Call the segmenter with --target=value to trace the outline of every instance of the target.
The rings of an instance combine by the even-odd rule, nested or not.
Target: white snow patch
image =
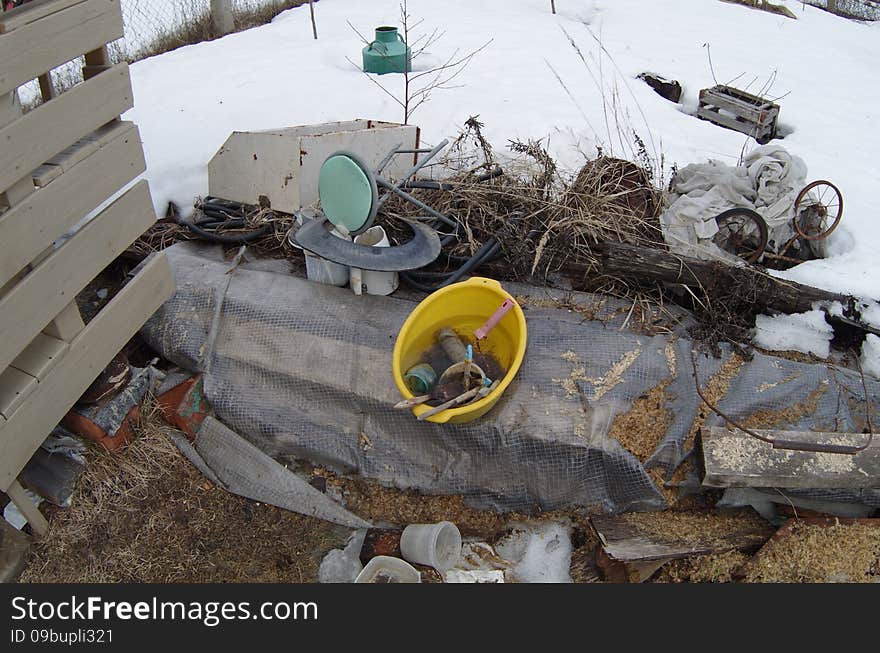
[[[752,341],[758,346],[773,351],[794,351],[816,355],[821,358],[827,358],[830,350],[830,341],[833,335],[833,328],[826,322],[824,312],[820,310],[813,310],[800,314],[771,316],[757,315],[755,334]]]
[[[569,528],[556,523],[543,523],[545,524],[522,525],[515,527],[513,533],[507,536],[494,547],[499,556],[515,564],[507,572],[509,578],[518,582],[529,583],[572,583],[569,571],[571,562],[572,547]]]
[[[863,343],[860,360],[862,369],[864,373],[880,379],[880,337],[874,334],[868,334]]]

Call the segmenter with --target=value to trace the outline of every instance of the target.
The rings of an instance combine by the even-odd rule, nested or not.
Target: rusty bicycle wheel
[[[841,221],[843,209],[843,199],[840,190],[831,182],[824,180],[816,180],[804,187],[798,195],[794,205],[794,212],[793,225],[798,235],[806,240],[814,241],[826,238],[831,234]]]
[[[727,210],[715,217],[720,231],[714,236],[713,241],[718,247],[743,259],[750,263],[755,263],[763,254],[767,244],[769,236],[767,224],[757,212],[746,208],[736,208]]]

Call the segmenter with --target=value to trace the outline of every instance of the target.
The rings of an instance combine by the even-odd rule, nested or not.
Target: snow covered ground
[[[558,15],[551,14],[548,0],[409,0],[410,14],[424,21],[415,33],[443,29],[447,34],[415,63],[421,70],[448,58],[456,50],[463,54],[493,40],[455,81],[456,88],[438,91],[412,117],[428,143],[455,136],[467,117],[479,114],[489,140],[501,151],[510,139],[547,138],[553,155],[573,171],[600,146],[607,152],[630,157],[634,147],[626,131],[633,130],[644,140],[649,154],[680,166],[713,158],[734,165],[756,142],[692,117],[699,89],[730,81],[755,93],[762,89],[769,98],[781,97],[782,145],[808,162],[808,179],[828,178],[841,188],[846,206],[842,223],[830,240],[832,257],[799,265],[784,276],[812,285],[866,297],[880,297],[880,229],[876,225],[880,193],[880,23],[858,23],[788,0],[797,20],[714,0],[556,0]],[[232,130],[264,129],[361,117],[401,121],[402,109],[345,58],[359,63],[362,43],[347,21],[367,36],[378,25],[399,23],[399,0],[323,0],[316,6],[319,40],[312,39],[307,6],[287,11],[268,25],[145,60],[131,66],[137,107],[124,116],[140,124],[156,208],[162,214],[170,198],[185,206],[207,191],[207,163]],[[682,107],[662,99],[634,76],[648,70],[679,80],[685,88]],[[401,94],[402,76],[388,75],[380,79],[394,93]]]

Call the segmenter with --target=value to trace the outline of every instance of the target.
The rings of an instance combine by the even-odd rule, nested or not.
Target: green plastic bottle
[[[381,74],[392,73],[402,73],[411,70],[411,51],[399,33],[396,27],[386,26],[380,26],[375,29],[375,40],[362,50],[364,72]]]

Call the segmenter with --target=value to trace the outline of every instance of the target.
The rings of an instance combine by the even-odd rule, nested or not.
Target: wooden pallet
[[[775,137],[780,106],[759,97],[726,85],[717,85],[700,91],[697,117],[727,128],[752,136],[760,143],[765,143]]]
[[[35,0],[0,16],[0,189],[0,488],[14,501],[38,535],[47,532],[47,522],[25,494],[17,476],[44,439],[106,365],[151,314],[169,297],[175,287],[165,256],[156,256],[86,326],[77,309],[75,296],[156,220],[146,180],[132,185],[58,247],[54,243],[138,177],[146,169],[138,128],[118,117],[134,105],[127,64],[111,65],[105,45],[124,35],[119,0]],[[51,70],[84,55],[83,81],[56,96],[52,87]],[[24,115],[18,100],[18,87],[35,79],[40,82],[43,103]]]

